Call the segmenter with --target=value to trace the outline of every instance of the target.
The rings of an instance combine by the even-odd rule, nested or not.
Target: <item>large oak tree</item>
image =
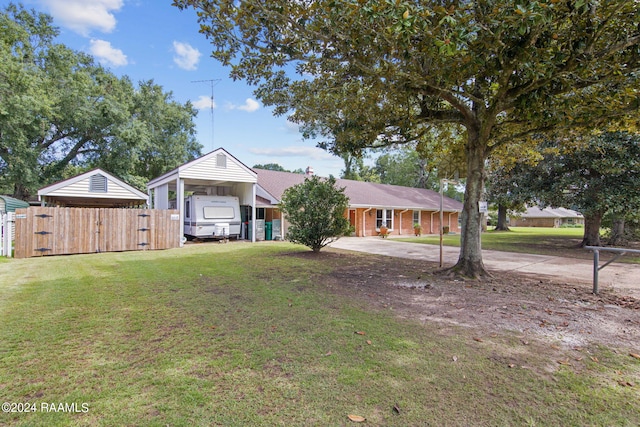
[[[358,152],[364,148],[421,140],[433,125],[456,125],[466,130],[466,183],[460,255],[455,270],[472,277],[485,274],[480,245],[480,215],[478,208],[485,178],[485,162],[496,149],[529,134],[567,126],[594,126],[600,121],[620,117],[638,108],[638,95],[640,2],[613,0],[551,0],[529,1],[499,0],[470,1],[460,0],[391,1],[355,0],[288,0],[274,1],[250,0],[173,0],[177,8],[195,7],[200,21],[200,30],[213,44],[212,56],[231,67],[231,76],[258,85],[256,94],[265,104],[275,106],[275,114],[291,113],[290,119],[301,124],[305,135],[323,137],[323,146],[335,152]]]
[[[181,104],[174,101],[172,95],[151,81],[141,82],[137,87],[126,77],[118,77],[95,62],[92,57],[54,42],[59,32],[49,16],[11,4],[0,12],[0,191],[12,193],[17,198],[28,199],[40,187],[93,167],[102,167],[141,189],[147,181],[199,155],[202,146],[195,140],[195,126],[193,119],[198,111],[189,103]]]

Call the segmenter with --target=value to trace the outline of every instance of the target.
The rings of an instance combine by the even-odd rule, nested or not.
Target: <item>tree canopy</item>
[[[197,112],[190,103],[182,105],[172,100],[172,95],[151,81],[142,82],[136,88],[127,77],[119,78],[96,63],[92,57],[53,42],[59,33],[50,16],[10,4],[0,15],[0,189],[25,200],[40,187],[77,172],[100,166],[139,188],[149,180],[200,154],[201,146],[196,141],[193,119]]]
[[[608,214],[618,218],[632,217],[640,208],[640,135],[627,132],[607,132],[600,134],[574,139],[559,149],[557,141],[546,141],[541,144],[540,152],[544,153],[542,160],[533,166],[524,164],[512,171],[513,185],[519,188],[521,192],[530,194],[543,204],[558,207],[569,207],[579,211],[585,216],[585,231],[582,245],[600,246],[600,228],[603,217]]]
[[[640,3],[636,1],[550,0],[527,2],[512,0],[469,1],[453,0],[399,1],[347,0],[281,1],[173,0],[178,8],[194,7],[198,11],[201,32],[213,43],[212,56],[231,68],[230,76],[257,85],[256,95],[277,114],[290,113],[290,120],[302,124],[303,135],[324,138],[320,145],[336,153],[358,153],[365,147],[382,147],[405,142],[420,142],[434,126],[456,126],[465,131],[466,180],[460,256],[454,270],[471,277],[485,274],[480,247],[480,202],[486,175],[485,162],[496,149],[535,132],[547,132],[569,126],[594,126],[627,116],[639,107],[640,33]]]

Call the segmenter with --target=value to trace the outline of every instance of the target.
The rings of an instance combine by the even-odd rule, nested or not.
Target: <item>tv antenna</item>
[[[211,115],[211,150],[215,149],[214,142],[214,105],[215,107],[214,98],[214,88],[217,83],[221,81],[221,79],[208,79],[206,80],[201,80],[191,81],[191,83],[209,83],[211,88],[211,94],[210,98],[211,104],[210,103]]]

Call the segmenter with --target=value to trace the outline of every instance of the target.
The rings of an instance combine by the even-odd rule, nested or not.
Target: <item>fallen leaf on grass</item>
[[[514,368],[515,366],[515,364],[509,364],[508,367],[510,368]]]
[[[568,359],[564,359],[566,360],[559,360],[556,362],[562,365],[571,366],[571,364]]]
[[[323,356],[331,356],[332,354],[332,352],[330,351],[328,352]]]
[[[590,357],[592,361],[598,363],[599,361],[597,357]]]
[[[362,416],[349,414],[348,417],[351,421],[356,422],[364,422],[366,419],[363,417]]]
[[[630,356],[636,358],[636,359],[640,359],[640,355],[635,353],[629,353]]]
[[[479,342],[483,342],[483,339],[482,339],[478,337],[473,337],[473,340]]]
[[[454,355],[452,358],[453,362],[457,362],[458,358],[458,357]]]
[[[617,382],[622,386],[627,387],[633,387],[634,385],[633,383],[626,381],[621,381],[623,380]]]
[[[359,335],[364,335],[367,334],[363,331],[356,331],[355,333]]]
[[[369,346],[370,344],[371,346],[372,342],[371,340],[367,340],[366,342]]]
[[[395,404],[393,407],[393,412],[399,414],[400,414],[400,409],[398,405],[399,404]]]

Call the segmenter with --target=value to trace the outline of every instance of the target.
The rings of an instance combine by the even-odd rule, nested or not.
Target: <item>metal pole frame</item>
[[[640,250],[620,248],[599,247],[595,246],[585,246],[585,249],[593,251],[594,255],[593,268],[593,294],[598,295],[599,289],[599,271],[618,259],[628,253],[635,254],[640,254]],[[600,251],[604,251],[616,253],[616,255],[610,260],[605,263],[601,266],[599,264],[600,261],[599,256]]]
[[[439,224],[439,267],[442,268],[443,266],[443,203],[443,189],[444,183],[448,181],[445,179],[441,179],[439,188],[440,198]]]

